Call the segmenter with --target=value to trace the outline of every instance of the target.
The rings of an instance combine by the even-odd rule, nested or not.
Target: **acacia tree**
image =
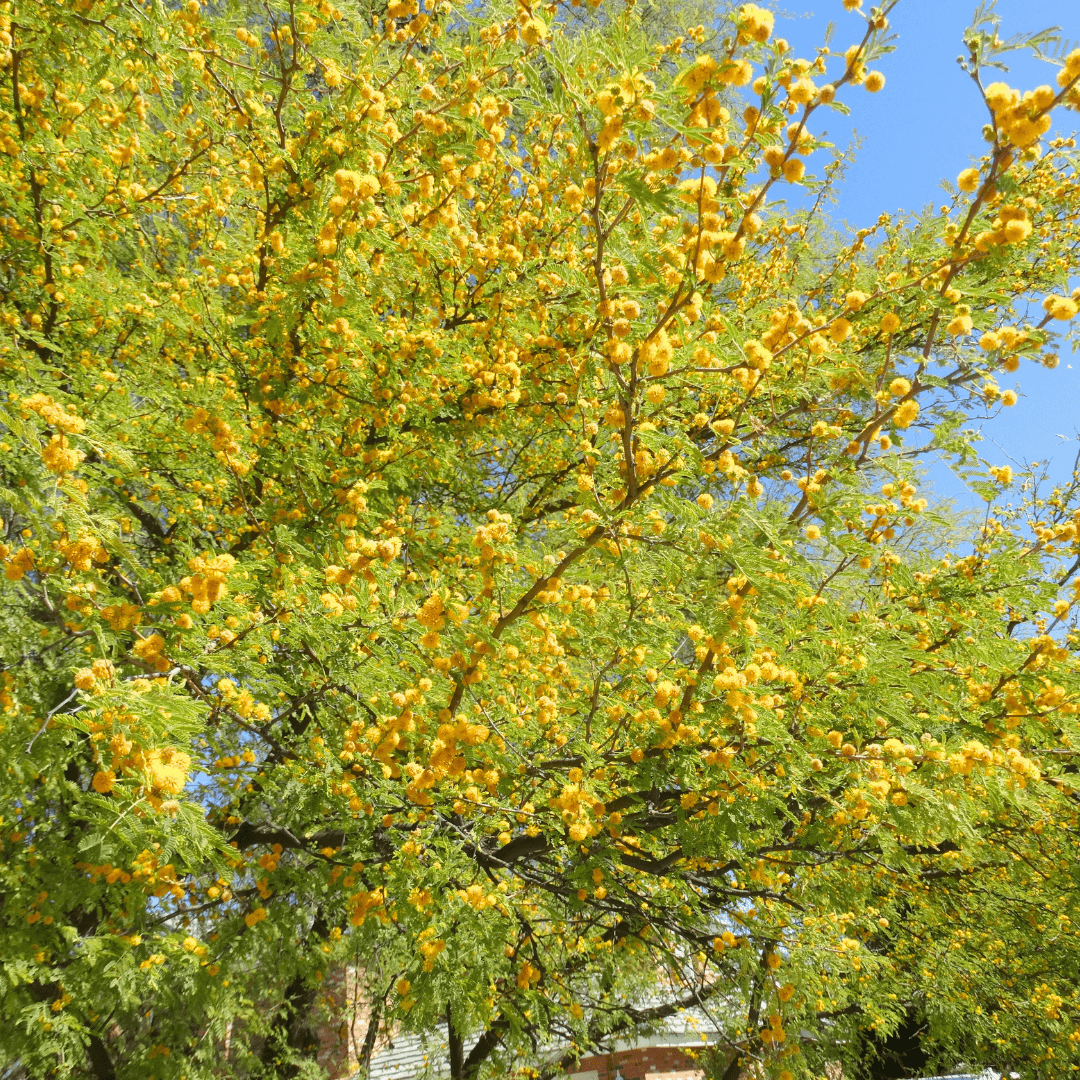
[[[819,1077],[830,1060],[857,1076],[892,1030],[915,1025],[933,1061],[1007,1064],[1028,1077],[1056,1077],[1079,1065],[1075,577],[1080,530],[1076,484],[1051,491],[975,455],[965,419],[1016,401],[996,380],[1026,361],[1054,366],[1078,253],[1074,142],[1048,136],[1055,109],[1080,106],[1080,50],[1057,60],[1056,84],[1021,92],[982,75],[1009,48],[986,18],[968,34],[968,69],[988,108],[985,148],[936,212],[836,237],[820,213],[834,171],[815,132],[843,99],[878,89],[890,4],[869,14],[850,49],[797,59],[753,3],[726,16],[707,55],[704,24],[656,41],[656,24],[613,0],[597,20],[563,5],[363,3],[42,0],[2,4],[2,404],[4,809],[0,830],[0,1055],[35,1077],[312,1076],[323,973],[347,961],[363,973],[377,1026],[423,1030],[446,1022],[454,1080],[533,1069],[549,1077],[604,1041],[693,1005],[720,1033],[705,1059],[715,1076]],[[929,448],[978,470],[987,512],[969,528],[920,497],[918,463]],[[805,193],[805,212],[769,208]]]

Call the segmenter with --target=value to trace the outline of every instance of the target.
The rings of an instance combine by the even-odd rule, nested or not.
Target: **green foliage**
[[[887,10],[870,14],[861,42],[805,63],[770,38],[772,16],[751,4],[715,21],[692,9],[574,6],[278,3],[45,2],[3,11],[0,80],[0,504],[3,510],[0,882],[0,1058],[35,1078],[317,1077],[323,1033],[343,1030],[354,1063],[389,1033],[447,1025],[457,1079],[564,1072],[583,1054],[699,1006],[717,1020],[706,1068],[727,1080],[748,1066],[775,1080],[868,1070],[874,1041],[915,1017],[934,1063],[1023,1063],[1026,1078],[1056,1077],[1078,1057],[1075,752],[1080,694],[1073,604],[1080,538],[1076,483],[1051,492],[977,457],[968,422],[1015,399],[995,378],[1031,361],[1052,366],[1075,300],[1077,193],[1072,142],[1040,143],[1052,110],[1079,104],[1080,52],[1062,56],[1058,92],[985,89],[993,118],[986,160],[959,177],[945,210],[837,237],[818,213],[776,213],[784,183],[828,195],[835,162],[812,175],[819,110],[878,78],[866,66],[889,47]],[[919,496],[920,462],[931,447],[972,471],[987,514],[968,522]],[[972,72],[996,56],[993,39],[973,30]]]

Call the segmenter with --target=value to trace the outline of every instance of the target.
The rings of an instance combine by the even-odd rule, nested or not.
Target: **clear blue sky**
[[[829,141],[845,149],[856,135],[863,140],[850,165],[833,217],[855,228],[872,225],[881,211],[914,210],[942,201],[941,180],[951,180],[986,149],[980,130],[988,118],[976,88],[955,61],[965,50],[961,38],[975,8],[975,0],[902,0],[889,19],[897,38],[894,51],[873,65],[888,77],[884,90],[874,96],[859,88],[846,88],[841,97],[853,110],[848,119],[830,111],[825,118]],[[1019,403],[983,425],[982,456],[995,464],[1052,460],[1051,472],[1056,478],[1069,474],[1078,445],[1077,432],[1080,427],[1080,357],[1065,350],[1056,371],[1026,362],[1012,377],[1002,371],[998,384],[1020,390]],[[841,0],[782,0],[774,8],[777,14],[776,35],[787,38],[797,55],[812,59],[830,21],[837,25],[830,47],[839,52],[860,39],[866,27],[862,17],[844,10]],[[1075,45],[1080,37],[1080,0],[999,0],[1002,38],[1055,26]],[[1018,51],[1007,58],[1011,72],[997,76],[1022,90],[1053,83],[1057,69]],[[938,492],[970,501],[961,484],[943,469],[932,470]],[[1062,113],[1061,134],[1080,127],[1080,114]],[[825,158],[820,154],[811,160],[811,171],[819,172]]]

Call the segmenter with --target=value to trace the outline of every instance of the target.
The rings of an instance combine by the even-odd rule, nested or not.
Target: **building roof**
[[[920,1079],[922,1080],[1007,1080],[1002,1074],[991,1069],[987,1069],[979,1073],[960,1072],[931,1077],[926,1077]],[[1012,1073],[1008,1077],[1018,1077],[1018,1074]]]
[[[446,1025],[442,1024],[426,1034],[399,1034],[373,1056],[366,1080],[437,1080],[450,1074]],[[687,1009],[664,1020],[657,1033],[614,1040],[599,1052],[618,1052],[652,1046],[677,1046],[692,1047],[716,1041],[715,1022],[698,1009]],[[920,1078],[923,1080],[1008,1080],[1019,1075],[1014,1073],[1004,1075],[991,1068],[978,1073],[960,1072]],[[474,1035],[464,1041],[463,1052],[466,1057],[477,1041],[479,1035]],[[557,1051],[547,1048],[552,1056]]]
[[[435,1072],[431,1069],[434,1063],[445,1066],[447,1059],[447,1048],[444,1027],[442,1042],[438,1041],[438,1032],[428,1039],[415,1035],[398,1035],[382,1050],[373,1055],[368,1073],[368,1080],[418,1080],[423,1077],[440,1075],[448,1070],[444,1067]]]
[[[423,1034],[399,1034],[372,1056],[367,1080],[434,1080],[449,1074],[447,1031],[445,1024],[440,1024],[433,1031]],[[716,1041],[715,1022],[699,1009],[683,1010],[664,1020],[653,1034],[616,1039],[598,1052],[616,1052],[650,1046],[678,1046],[693,1047]],[[478,1039],[478,1033],[465,1040],[463,1050],[466,1057]],[[556,1054],[555,1048],[546,1048],[551,1057]]]

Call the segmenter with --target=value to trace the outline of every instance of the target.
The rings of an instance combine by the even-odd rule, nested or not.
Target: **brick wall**
[[[370,1020],[369,989],[353,970],[339,966],[328,971],[322,985],[317,1011],[319,1042],[318,1061],[328,1072],[331,1080],[347,1080],[355,1076],[358,1061],[362,1052]],[[615,1080],[617,1072],[626,1080],[705,1080],[698,1056],[704,1047],[695,1036],[693,1047],[642,1045],[608,1054],[584,1056],[569,1075],[572,1080]],[[382,1032],[374,1048],[373,1059],[386,1049],[386,1035]],[[842,1072],[837,1068],[827,1068],[828,1080],[842,1080]],[[744,1074],[743,1080],[751,1080],[751,1074]]]
[[[317,1056],[318,1063],[327,1069],[330,1080],[344,1080],[354,1074],[364,1045],[370,1017],[370,1007],[365,986],[350,968],[338,966],[328,970],[320,988],[320,997],[316,1008],[319,1048]]]
[[[575,1080],[613,1080],[619,1071],[625,1080],[698,1080],[705,1076],[698,1063],[683,1050],[675,1047],[646,1046],[607,1055],[596,1055],[582,1058],[579,1064],[570,1075]]]

